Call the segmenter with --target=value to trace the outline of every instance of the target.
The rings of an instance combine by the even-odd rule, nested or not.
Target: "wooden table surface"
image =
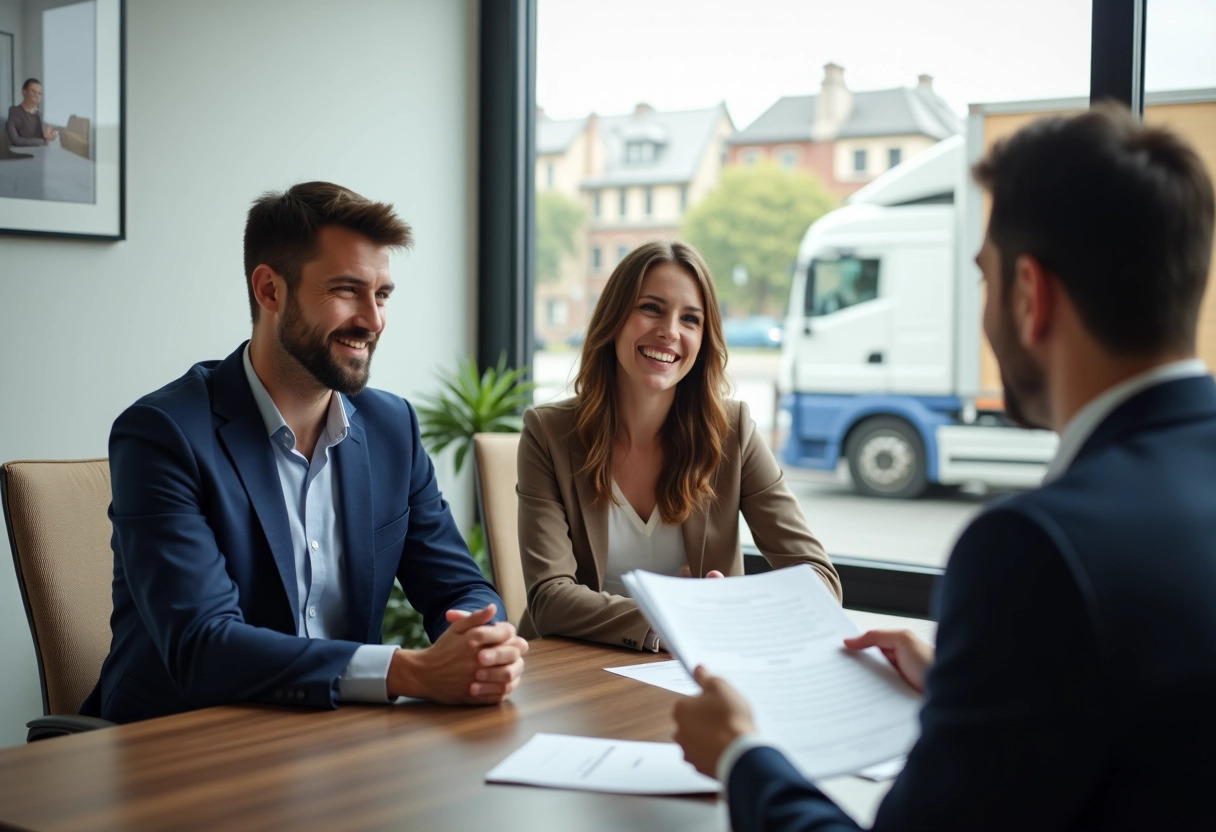
[[[454,707],[404,700],[393,706],[348,704],[332,712],[257,705],[224,706],[0,750],[0,827],[33,830],[314,830],[400,829],[426,832],[543,830],[693,830],[711,832],[728,828],[726,809],[715,797],[637,797],[484,783],[484,774],[539,732],[637,740],[670,741],[675,728],[670,715],[677,694],[603,671],[605,667],[661,661],[669,658],[557,638],[532,641],[523,682],[507,703],[496,707]],[[849,777],[820,784],[861,822],[868,822],[889,786]],[[849,612],[859,627],[904,626],[908,620]],[[911,622],[920,631],[933,628],[931,622]]]
[[[550,638],[532,642],[523,683],[506,704],[495,707],[451,707],[411,701],[393,706],[345,705],[332,712],[251,705],[217,707],[0,751],[0,824],[39,830],[98,829],[125,830],[379,829],[448,830],[713,830],[725,828],[725,814],[715,798],[634,797],[483,783],[485,773],[539,731],[625,739],[670,741],[673,729],[670,713],[676,694],[606,672],[602,668],[668,658]]]

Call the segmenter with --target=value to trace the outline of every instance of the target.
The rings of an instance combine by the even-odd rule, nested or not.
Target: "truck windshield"
[[[842,257],[838,259],[814,259],[809,267],[805,303],[805,316],[823,316],[878,297],[879,279],[879,260]]]

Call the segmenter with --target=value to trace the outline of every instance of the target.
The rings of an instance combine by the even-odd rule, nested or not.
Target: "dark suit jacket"
[[[416,413],[404,399],[371,388],[344,401],[351,430],[334,451],[333,462],[339,488],[348,614],[345,639],[310,639],[296,636],[298,597],[290,531],[272,447],[244,372],[241,347],[225,360],[196,364],[183,377],[137,401],[116,420],[110,438],[114,567],[112,643],[97,686],[80,711],[122,723],[227,702],[267,702],[334,708],[337,680],[360,644],[380,644],[381,623],[394,578],[399,578],[411,603],[421,612],[432,640],[447,627],[443,614],[450,608],[472,609],[502,602],[470,557],[438,487],[431,462],[421,444]]]
[[[1216,829],[1216,804],[1208,792],[1216,774],[1216,383],[1205,377],[1167,382],[1143,391],[1118,407],[1089,438],[1064,476],[1050,484],[992,506],[971,524],[955,547],[942,583],[936,661],[928,677],[920,740],[879,811],[874,828],[897,830]],[[742,756],[728,782],[735,830],[837,830],[857,827],[772,749],[755,749]]]

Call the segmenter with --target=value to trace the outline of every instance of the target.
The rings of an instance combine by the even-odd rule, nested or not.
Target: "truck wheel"
[[[854,487],[861,493],[871,496],[910,499],[920,496],[927,487],[927,469],[923,442],[915,429],[903,419],[888,417],[874,417],[864,421],[854,429],[849,438],[846,450]]]

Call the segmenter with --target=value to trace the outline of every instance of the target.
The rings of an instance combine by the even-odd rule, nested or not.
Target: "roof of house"
[[[924,135],[940,140],[963,130],[962,121],[942,98],[930,90],[918,87],[852,92],[852,108],[836,137],[847,138],[892,135]],[[812,140],[818,94],[782,97],[747,127],[727,140],[730,145]]]
[[[587,117],[556,120],[541,116],[536,119],[536,132],[535,141],[537,154],[541,155],[565,152],[584,128],[587,122]]]
[[[601,175],[583,182],[581,187],[588,188],[692,182],[722,120],[730,118],[724,105],[720,104],[710,108],[681,111],[658,111],[641,107],[630,115],[599,117],[598,131],[604,146],[604,169]],[[626,147],[632,142],[652,144],[655,150],[653,157],[629,160]]]

